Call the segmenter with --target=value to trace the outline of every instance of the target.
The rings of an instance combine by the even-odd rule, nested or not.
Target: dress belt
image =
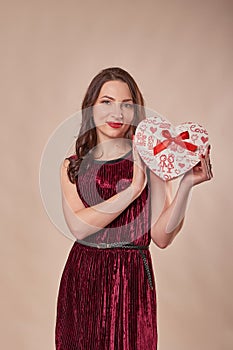
[[[77,242],[84,245],[97,248],[100,249],[106,249],[119,248],[132,249],[139,250],[139,252],[142,258],[144,265],[145,271],[147,275],[149,284],[151,289],[153,289],[153,286],[151,274],[148,264],[146,256],[143,252],[142,250],[148,250],[149,248],[149,246],[143,246],[135,245],[131,242],[122,242],[104,243],[104,242],[96,244],[94,243],[83,240],[76,240],[76,242]]]

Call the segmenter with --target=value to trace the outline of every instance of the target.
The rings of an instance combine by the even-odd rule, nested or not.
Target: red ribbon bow
[[[182,140],[187,139],[189,139],[189,132],[187,131],[181,132],[178,136],[174,137],[172,137],[169,131],[170,130],[163,130],[162,132],[162,136],[168,139],[166,140],[165,140],[160,143],[153,148],[155,156],[157,154],[168,147],[168,145],[174,142],[182,147],[187,149],[190,151],[195,152],[197,148],[197,146],[185,141]]]

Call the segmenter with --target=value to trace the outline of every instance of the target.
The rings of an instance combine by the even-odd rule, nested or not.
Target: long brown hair
[[[118,67],[111,67],[103,70],[93,78],[87,90],[82,103],[82,121],[80,130],[76,142],[76,157],[70,158],[70,162],[67,170],[68,176],[71,182],[74,183],[79,172],[79,168],[82,161],[86,162],[85,166],[81,168],[87,168],[91,158],[92,158],[91,150],[97,145],[97,135],[95,125],[93,118],[92,108],[98,97],[103,84],[109,81],[119,80],[127,84],[131,93],[133,102],[135,105],[134,114],[134,118],[125,136],[127,138],[131,139],[139,122],[144,118],[144,99],[133,77],[126,71]]]

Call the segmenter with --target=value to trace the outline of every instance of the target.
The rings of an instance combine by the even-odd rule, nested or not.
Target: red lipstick
[[[122,123],[116,122],[107,122],[108,125],[113,128],[120,128],[122,125]]]

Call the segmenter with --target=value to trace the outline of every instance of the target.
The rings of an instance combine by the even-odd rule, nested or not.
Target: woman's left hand
[[[201,161],[197,164],[189,171],[184,175],[181,181],[182,182],[187,184],[191,187],[192,187],[206,181],[209,181],[213,177],[212,166],[210,162],[210,144],[207,149],[205,154],[199,156],[200,160]]]

